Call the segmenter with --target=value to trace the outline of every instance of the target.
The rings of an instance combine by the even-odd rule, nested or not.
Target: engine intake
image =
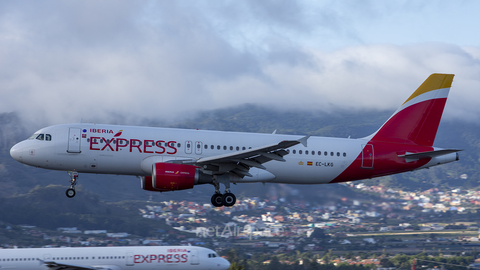
[[[195,185],[209,183],[213,183],[212,177],[203,173],[196,166],[180,164],[159,162],[152,165],[152,176],[145,176],[141,178],[142,189],[150,191],[161,191],[159,192],[168,191],[190,189]]]

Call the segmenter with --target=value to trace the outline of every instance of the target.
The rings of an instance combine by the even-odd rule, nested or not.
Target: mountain
[[[375,132],[392,113],[384,111],[339,111],[334,113],[298,111],[282,111],[250,105],[245,105],[239,107],[208,111],[199,113],[196,117],[167,125],[171,127],[195,129],[271,133],[276,130],[277,134],[305,134],[319,136],[350,137],[354,138],[363,137]],[[480,166],[479,162],[480,144],[480,125],[465,122],[451,121],[442,121],[437,135],[436,146],[440,147],[464,149],[460,154],[460,161],[444,165],[427,170],[423,170],[369,180],[365,183],[380,183],[387,186],[399,187],[406,190],[427,189],[433,187],[477,188],[480,183]],[[69,178],[66,172],[51,171],[23,165],[9,157],[9,150],[14,143],[26,138],[35,131],[23,127],[21,120],[15,113],[0,114],[0,198],[26,194],[37,186],[44,187],[51,184],[64,186],[65,190],[69,184]],[[138,179],[130,176],[80,174],[79,184],[84,190],[98,194],[103,201],[139,200],[165,200],[176,199],[180,196],[194,200],[200,200],[208,203],[214,188],[209,185],[197,186],[191,190],[161,193],[149,192],[142,190]],[[321,199],[331,192],[348,192],[337,185],[319,185],[315,186],[263,184],[261,183],[233,185],[233,191],[240,196],[275,196],[271,194],[286,194],[306,198]],[[159,125],[157,120],[142,119],[139,123],[151,126]],[[61,190],[59,194],[52,194],[63,201],[67,199]],[[121,122],[120,118],[115,122]]]

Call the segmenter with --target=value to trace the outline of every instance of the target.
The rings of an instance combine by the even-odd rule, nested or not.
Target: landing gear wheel
[[[219,193],[214,193],[216,194],[212,195],[211,200],[212,205],[216,207],[220,207],[223,206],[223,195]]]
[[[75,187],[77,183],[78,173],[74,171],[73,171],[68,172],[68,173],[71,179],[70,180],[70,188],[66,190],[66,195],[68,198],[72,198],[74,197],[76,193],[75,191]]]
[[[70,188],[66,190],[66,195],[68,198],[72,198],[74,197],[76,193],[74,189]]]
[[[225,193],[222,198],[223,204],[225,206],[229,207],[233,206],[236,202],[236,198],[234,194],[232,193]]]

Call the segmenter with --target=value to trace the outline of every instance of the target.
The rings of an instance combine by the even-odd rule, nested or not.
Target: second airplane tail
[[[447,98],[454,76],[453,74],[431,74],[418,88],[402,105],[383,125],[381,128],[369,137],[373,141],[378,141],[402,143],[429,146],[433,145],[446,102]]]

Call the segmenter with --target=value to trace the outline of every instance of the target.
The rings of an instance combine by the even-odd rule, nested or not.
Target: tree
[[[245,266],[240,264],[241,263],[235,262],[231,262],[229,270],[244,270],[245,268]]]
[[[320,239],[328,239],[329,237],[330,236],[324,233],[326,232],[322,229],[320,228],[315,228],[313,232],[310,236],[311,238]]]

